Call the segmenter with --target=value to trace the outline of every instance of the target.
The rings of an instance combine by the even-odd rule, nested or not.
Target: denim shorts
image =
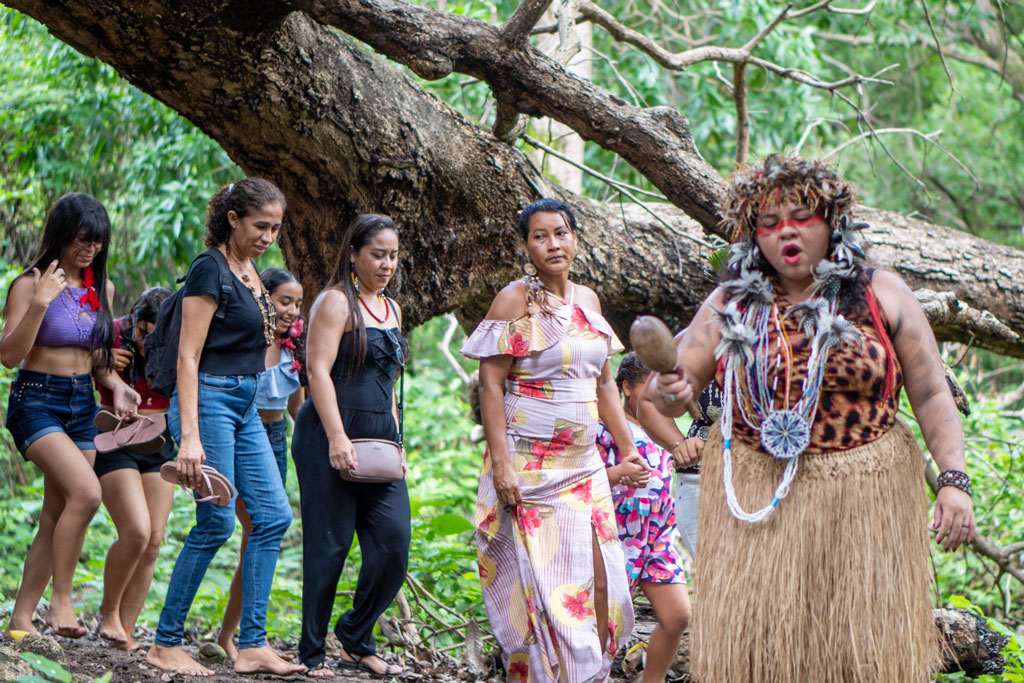
[[[92,377],[88,374],[65,376],[32,371],[21,369],[11,387],[6,424],[18,450],[24,456],[29,446],[41,437],[54,432],[63,432],[82,450],[94,449],[93,439],[98,434],[92,422],[97,410],[94,395]]]

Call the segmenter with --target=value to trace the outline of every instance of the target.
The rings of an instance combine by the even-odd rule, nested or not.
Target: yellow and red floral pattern
[[[478,556],[482,589],[490,621],[501,648],[509,683],[552,683],[556,681],[604,681],[624,635],[632,631],[633,611],[609,485],[594,441],[597,433],[596,382],[609,356],[623,349],[607,322],[597,313],[575,304],[513,321],[484,320],[463,346],[463,354],[476,359],[508,354],[515,360],[506,382],[505,408],[508,455],[519,480],[523,503],[512,508],[496,500],[488,455],[481,475],[476,517]],[[603,644],[598,641],[594,584],[594,538],[606,570],[609,640]]]

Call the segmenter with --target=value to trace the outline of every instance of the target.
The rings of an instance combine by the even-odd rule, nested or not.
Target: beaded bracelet
[[[961,490],[970,496],[972,493],[969,475],[963,471],[950,469],[942,472],[938,475],[938,487],[952,486]]]

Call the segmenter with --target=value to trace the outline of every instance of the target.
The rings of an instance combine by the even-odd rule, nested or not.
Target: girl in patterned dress
[[[487,315],[463,346],[462,354],[480,360],[480,399],[487,446],[479,488],[475,519],[480,577],[487,614],[501,648],[507,683],[605,682],[618,646],[632,630],[633,614],[621,545],[617,541],[611,492],[595,442],[599,417],[623,444],[630,477],[645,470],[632,442],[607,359],[623,348],[600,311],[600,302],[590,289],[569,281],[569,268],[576,249],[575,219],[565,203],[548,199],[531,204],[520,214],[519,227],[527,257],[528,276],[505,287],[495,299]]]
[[[652,441],[637,421],[637,406],[640,393],[651,371],[633,353],[629,353],[621,363],[616,378],[619,391],[624,397],[625,412],[636,448],[650,469],[649,477],[624,476],[620,450],[608,429],[602,423],[598,430],[597,444],[606,464],[609,482],[619,484],[612,489],[620,540],[623,547],[631,590],[640,589],[650,601],[659,624],[650,636],[642,679],[644,683],[663,682],[675,655],[690,616],[690,605],[680,558],[675,548],[677,534],[675,506],[671,491],[673,464],[672,455]]]

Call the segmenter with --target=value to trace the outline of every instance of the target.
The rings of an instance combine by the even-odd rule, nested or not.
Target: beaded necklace
[[[723,480],[728,508],[738,520],[753,523],[766,519],[787,495],[797,470],[798,459],[810,443],[811,427],[817,408],[829,350],[859,340],[857,329],[838,312],[837,296],[843,281],[856,277],[853,248],[858,248],[849,220],[841,220],[833,236],[833,257],[824,259],[813,269],[814,282],[808,299],[780,313],[772,283],[757,267],[758,247],[751,242],[734,243],[729,267],[740,276],[723,284],[728,296],[728,304],[715,314],[722,332],[722,339],[716,351],[716,358],[725,357],[721,427],[723,438]],[[753,431],[759,432],[762,448],[772,456],[786,462],[782,478],[770,503],[753,513],[744,511],[736,498],[732,473],[731,442],[734,410]],[[801,383],[799,400],[790,406],[790,393],[793,376],[793,351],[782,321],[785,316],[795,316],[801,330],[810,340],[807,372]],[[780,407],[775,408],[775,399],[781,389],[784,393]],[[770,379],[773,366],[784,370]],[[779,386],[780,376],[784,378],[784,387]]]
[[[263,331],[265,343],[268,347],[273,343],[277,324],[277,311],[272,302],[267,302],[268,294],[260,281],[260,290],[258,294],[247,272],[245,272],[246,264],[234,258],[230,251],[230,247],[226,247],[227,256],[234,261],[243,269],[240,278],[243,283],[253,297],[260,311],[263,321]]]
[[[391,306],[385,303],[385,312],[383,318],[377,316],[371,309],[362,297],[361,294],[357,294],[357,298],[369,315],[379,324],[383,324],[388,320]]]

